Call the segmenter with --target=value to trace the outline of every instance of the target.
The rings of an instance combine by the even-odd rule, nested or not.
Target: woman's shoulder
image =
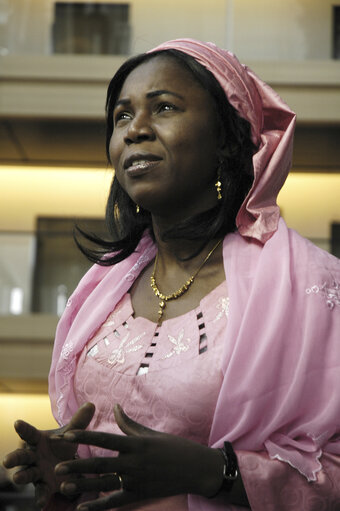
[[[289,236],[289,243],[291,254],[299,266],[305,264],[310,268],[331,269],[336,272],[340,272],[340,259],[323,249],[317,246],[310,240],[305,238],[293,229],[287,228]]]
[[[272,275],[277,281],[278,275],[284,275],[308,282],[314,279],[336,282],[340,285],[340,259],[313,244],[310,240],[306,239],[293,229],[287,227],[283,219],[280,220],[277,230],[265,244],[244,238],[240,234],[235,233],[226,237],[224,245],[224,258],[232,269],[233,273],[251,278],[259,274]]]
[[[114,279],[128,275],[132,272],[135,273],[144,263],[144,261],[151,257],[150,253],[153,252],[154,243],[149,235],[144,235],[137,246],[134,252],[121,261],[113,265],[105,265],[105,259],[113,255],[108,253],[107,256],[103,258],[103,264],[95,264],[87,271],[79,282],[75,291],[78,292],[84,288],[94,288],[107,278]]]

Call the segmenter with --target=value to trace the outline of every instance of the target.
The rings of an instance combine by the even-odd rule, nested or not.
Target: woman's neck
[[[212,239],[207,242],[202,239],[195,240],[177,239],[173,239],[163,240],[163,234],[171,226],[153,222],[153,228],[155,239],[158,249],[158,265],[160,270],[166,271],[166,268],[179,267],[184,270],[190,272],[192,268],[196,268],[201,261],[213,247],[219,239]],[[196,254],[192,258],[192,254]]]

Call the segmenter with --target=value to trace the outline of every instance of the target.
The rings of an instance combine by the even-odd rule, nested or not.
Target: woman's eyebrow
[[[183,100],[185,98],[184,97],[177,93],[164,89],[159,90],[151,91],[146,94],[146,98],[150,99],[151,98],[156,97],[167,94],[168,95],[172,95],[178,98]],[[120,105],[121,105],[125,106],[130,104],[131,102],[132,101],[128,98],[124,98],[117,100],[117,101],[114,108],[115,108]]]
[[[179,98],[183,100],[185,98],[179,94],[178,93],[163,89],[162,90],[158,90],[152,91],[146,94],[146,95],[147,98],[151,98],[156,97],[161,95],[166,94],[172,95]]]
[[[125,105],[124,106],[129,104],[131,103],[130,99],[126,98],[126,99],[125,98],[121,99],[117,100],[117,101],[114,106],[114,110],[117,106],[121,105]]]

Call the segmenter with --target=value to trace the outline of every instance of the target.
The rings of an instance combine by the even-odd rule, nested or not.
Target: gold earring
[[[218,169],[218,174],[216,183],[215,184],[216,189],[217,193],[217,199],[220,200],[222,199],[222,193],[221,195],[222,187],[221,189],[222,184],[220,179],[220,172]]]
[[[136,205],[136,213],[138,214],[140,211],[140,207],[137,203]]]

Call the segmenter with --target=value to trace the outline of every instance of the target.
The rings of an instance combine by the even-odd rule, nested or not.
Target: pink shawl
[[[319,249],[287,227],[282,219],[277,231],[265,245],[248,241],[237,233],[226,236],[223,248],[225,270],[229,292],[230,308],[223,360],[224,379],[219,396],[211,430],[210,446],[219,446],[226,438],[233,443],[235,449],[252,451],[267,450],[270,456],[290,463],[310,480],[315,480],[316,473],[321,467],[318,460],[323,451],[340,454],[340,444],[335,432],[339,431],[340,413],[340,356],[339,343],[340,321],[340,265],[338,259]],[[49,388],[53,412],[59,424],[66,424],[78,406],[73,389],[73,380],[78,357],[86,344],[129,288],[146,264],[153,259],[156,249],[149,237],[143,237],[136,252],[124,261],[112,267],[94,266],[84,277],[70,299],[58,326],[49,380]]]
[[[213,74],[222,87],[231,105],[238,111],[241,116],[250,122],[252,129],[252,139],[258,149],[253,158],[254,176],[253,186],[240,209],[236,220],[238,231],[244,236],[252,237],[264,243],[276,231],[280,215],[279,208],[276,203],[277,196],[286,179],[291,166],[293,139],[295,124],[295,115],[272,88],[260,79],[248,68],[240,63],[236,57],[228,51],[218,48],[214,43],[205,43],[191,39],[178,39],[161,44],[150,52],[171,49],[179,50],[193,57]]]

